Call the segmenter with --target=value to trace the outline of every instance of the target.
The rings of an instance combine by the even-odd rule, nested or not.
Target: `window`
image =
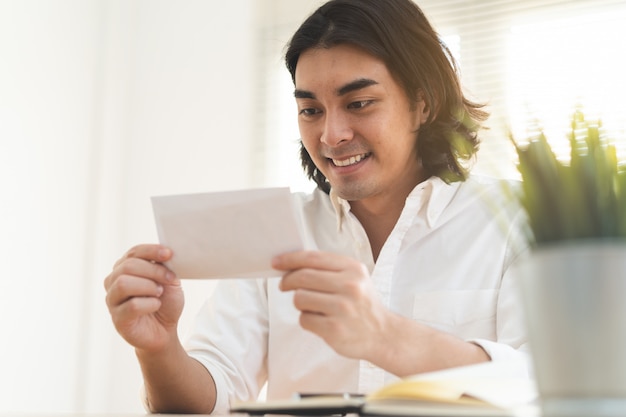
[[[619,45],[626,36],[626,6],[615,12],[603,12],[561,19],[557,18],[535,23],[518,25],[511,28],[508,51],[507,84],[508,112],[513,132],[520,137],[524,135],[524,129],[529,123],[529,119],[538,118],[557,153],[569,154],[569,146],[563,131],[575,106],[580,105],[588,118],[601,118],[611,135],[623,148],[626,117],[624,98],[626,94],[626,76],[624,72],[626,58],[619,50]]]
[[[419,5],[445,40],[451,36],[459,37],[458,58],[463,83],[473,98],[487,103],[491,116],[488,122],[489,130],[481,132],[482,142],[475,171],[503,177],[519,177],[515,165],[516,155],[508,137],[511,131],[516,138],[526,138],[526,128],[532,119],[538,119],[552,144],[563,149],[568,146],[565,136],[570,117],[576,105],[581,104],[588,117],[601,116],[612,137],[621,144],[625,143],[626,107],[620,100],[626,92],[626,80],[623,69],[626,64],[626,56],[619,51],[620,39],[626,39],[626,2],[613,0],[526,0],[522,2],[511,0],[418,0]]]

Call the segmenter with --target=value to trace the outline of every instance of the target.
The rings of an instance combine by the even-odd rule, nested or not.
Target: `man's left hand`
[[[347,357],[370,360],[376,357],[376,353],[385,340],[383,333],[386,328],[385,324],[391,313],[380,301],[372,284],[368,270],[363,264],[349,257],[327,252],[311,251],[299,251],[276,256],[272,262],[273,268],[285,271],[280,286],[281,291],[294,291],[294,305],[301,312],[300,323],[303,328],[320,336],[338,353]]]

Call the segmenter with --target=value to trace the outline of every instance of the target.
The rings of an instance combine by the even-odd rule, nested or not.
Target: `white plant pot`
[[[532,354],[543,416],[583,416],[587,417],[626,416],[626,243],[617,241],[592,241],[555,245],[534,250],[530,256],[516,266],[520,274],[521,291],[527,324],[530,350]]]

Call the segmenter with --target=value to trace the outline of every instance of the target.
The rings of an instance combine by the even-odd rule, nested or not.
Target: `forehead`
[[[310,89],[323,86],[336,87],[360,78],[373,79],[379,83],[392,82],[392,77],[385,63],[377,57],[358,47],[346,44],[342,44],[328,48],[318,47],[305,50],[299,57],[295,73],[295,84],[297,89]]]

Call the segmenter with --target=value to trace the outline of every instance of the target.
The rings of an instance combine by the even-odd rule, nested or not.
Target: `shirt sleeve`
[[[231,400],[255,400],[267,378],[267,349],[268,325],[266,279],[224,279],[218,283],[212,296],[206,301],[195,320],[192,334],[185,344],[185,348],[190,356],[197,360],[209,371],[215,382],[217,396],[213,414],[228,414]]]

